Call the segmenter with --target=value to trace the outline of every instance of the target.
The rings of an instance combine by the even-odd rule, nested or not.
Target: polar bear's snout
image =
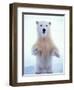
[[[43,34],[45,34],[46,30],[44,27],[42,31],[43,31]]]

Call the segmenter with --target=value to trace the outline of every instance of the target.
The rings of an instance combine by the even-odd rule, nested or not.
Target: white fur
[[[36,71],[37,74],[42,73],[51,73],[52,71],[52,65],[51,56],[49,56],[45,59],[44,57],[37,56]]]
[[[50,22],[41,21],[37,23],[37,29],[38,37],[42,37],[40,38],[48,36],[50,27]],[[46,30],[45,34],[42,33],[43,28],[47,29]],[[42,26],[43,27],[40,26],[41,24]],[[47,25],[47,26],[46,27],[46,25]]]
[[[52,24],[50,22],[40,21],[40,22],[37,21],[36,24],[37,24],[38,41],[40,41],[40,39],[46,38],[47,40],[51,40],[45,44],[45,43],[42,43],[42,46],[44,46],[44,48],[42,48],[42,52],[40,52],[40,50],[41,48],[37,47],[37,46],[41,44],[39,44],[37,45],[37,43],[33,46],[32,51],[33,54],[36,55],[37,58],[37,63],[36,63],[36,72],[37,74],[40,74],[40,73],[52,73],[52,55],[56,55],[57,57],[59,57],[58,51],[57,48],[54,47],[53,43],[51,42],[52,40],[47,38],[51,38],[49,36],[50,35],[50,25]],[[53,47],[52,51],[51,51],[51,53],[48,53],[48,50],[49,50],[49,52],[50,52],[51,48]],[[43,29],[45,29],[45,33],[43,33]],[[46,54],[44,50],[46,50],[47,53]],[[51,44],[50,46],[49,44]],[[42,53],[42,56],[41,53]],[[47,50],[46,49],[47,48]],[[48,49],[48,48],[50,48]],[[43,49],[45,49],[43,50]],[[41,42],[40,43],[41,43]],[[44,44],[44,45],[43,44]],[[48,45],[47,45],[48,44]],[[45,45],[45,46],[44,46]],[[49,47],[48,46],[49,46]]]

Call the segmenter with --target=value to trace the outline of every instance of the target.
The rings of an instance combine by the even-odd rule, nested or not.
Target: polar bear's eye
[[[48,25],[45,26],[48,27]]]
[[[42,27],[42,23],[40,26]]]

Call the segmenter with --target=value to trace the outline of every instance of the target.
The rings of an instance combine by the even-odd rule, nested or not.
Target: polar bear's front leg
[[[32,54],[35,55],[41,55],[41,51],[37,46],[33,46],[32,50]]]
[[[52,55],[53,56],[60,57],[59,52],[57,48],[53,48],[51,53]]]
[[[38,53],[38,49],[36,48],[32,48],[32,53],[33,55],[37,55]]]

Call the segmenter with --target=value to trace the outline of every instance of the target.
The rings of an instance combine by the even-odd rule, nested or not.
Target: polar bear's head
[[[49,34],[51,22],[43,21],[36,21],[37,27],[38,37],[42,37],[40,38],[47,37]]]

